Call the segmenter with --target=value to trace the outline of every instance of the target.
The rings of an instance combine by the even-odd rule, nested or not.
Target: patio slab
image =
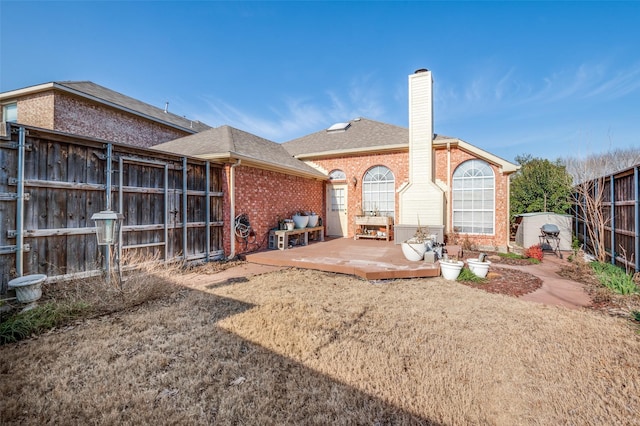
[[[427,263],[422,261],[416,262],[407,261],[402,253],[400,245],[382,240],[355,240],[348,238],[327,239],[323,242],[313,242],[306,246],[297,246],[284,250],[266,250],[246,255],[246,261],[265,265],[295,267],[354,275],[369,280],[432,277],[440,276],[440,265]]]

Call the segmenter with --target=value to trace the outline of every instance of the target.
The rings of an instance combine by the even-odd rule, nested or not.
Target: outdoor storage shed
[[[572,234],[572,217],[569,215],[565,215],[548,212],[539,212],[537,213],[527,213],[516,216],[516,224],[518,224],[515,239],[517,245],[526,248],[540,243],[541,227],[546,224],[552,224],[557,226],[560,231],[559,235],[560,241],[559,249],[563,251],[567,251],[571,250]]]

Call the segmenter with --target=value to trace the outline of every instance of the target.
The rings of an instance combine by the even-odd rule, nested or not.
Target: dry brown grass
[[[312,271],[291,269],[212,285],[188,275],[172,278],[198,289],[176,288],[171,295],[129,310],[89,320],[29,341],[0,347],[0,376],[3,391],[0,413],[3,423],[53,424],[420,424],[640,424],[640,337],[628,321],[587,310],[575,311],[529,303],[438,279],[415,279],[374,284],[351,277]],[[155,280],[168,285],[170,276],[158,276]]]

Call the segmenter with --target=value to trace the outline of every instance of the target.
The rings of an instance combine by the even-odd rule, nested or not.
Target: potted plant
[[[295,224],[295,228],[298,229],[302,229],[307,227],[309,220],[309,216],[307,216],[306,212],[302,211],[295,213],[292,217],[293,220]]]
[[[427,237],[426,233],[420,225],[419,220],[418,221],[418,225],[413,237],[401,243],[402,252],[407,260],[412,261],[417,261],[422,260],[426,251],[426,247]]]
[[[314,212],[312,211],[308,213],[309,220],[307,226],[308,227],[314,227],[318,226],[318,224],[319,216]]]
[[[481,278],[485,278],[488,272],[491,262],[486,259],[486,253],[481,253],[478,258],[473,258],[467,259],[467,263],[472,273]]]
[[[285,219],[283,220],[284,224],[284,229],[290,231],[294,229],[295,224],[293,220],[291,219]]]
[[[439,262],[442,275],[444,279],[455,281],[458,277],[464,265],[464,261],[458,261],[455,257],[450,258],[444,254],[443,257]]]

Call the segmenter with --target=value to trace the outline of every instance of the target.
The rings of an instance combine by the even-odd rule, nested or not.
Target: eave
[[[392,145],[387,145],[372,147],[337,150],[307,153],[295,155],[294,158],[301,160],[310,160],[329,157],[346,156],[352,156],[366,154],[371,154],[395,152],[408,150],[408,144],[394,144]]]
[[[28,95],[44,92],[50,90],[56,90],[78,96],[109,107],[115,109],[143,118],[146,120],[151,121],[192,134],[198,133],[195,130],[174,124],[140,112],[123,106],[83,92],[53,82],[37,85],[2,93],[0,96],[0,102]]]
[[[195,155],[195,157],[204,160],[222,162],[230,164],[236,163],[237,159],[241,161],[241,165],[248,166],[284,174],[319,180],[328,180],[328,176],[321,173],[312,171],[306,172],[302,170],[281,165],[281,164],[265,161],[249,156],[237,153],[238,152],[229,151],[224,153],[209,154]]]

